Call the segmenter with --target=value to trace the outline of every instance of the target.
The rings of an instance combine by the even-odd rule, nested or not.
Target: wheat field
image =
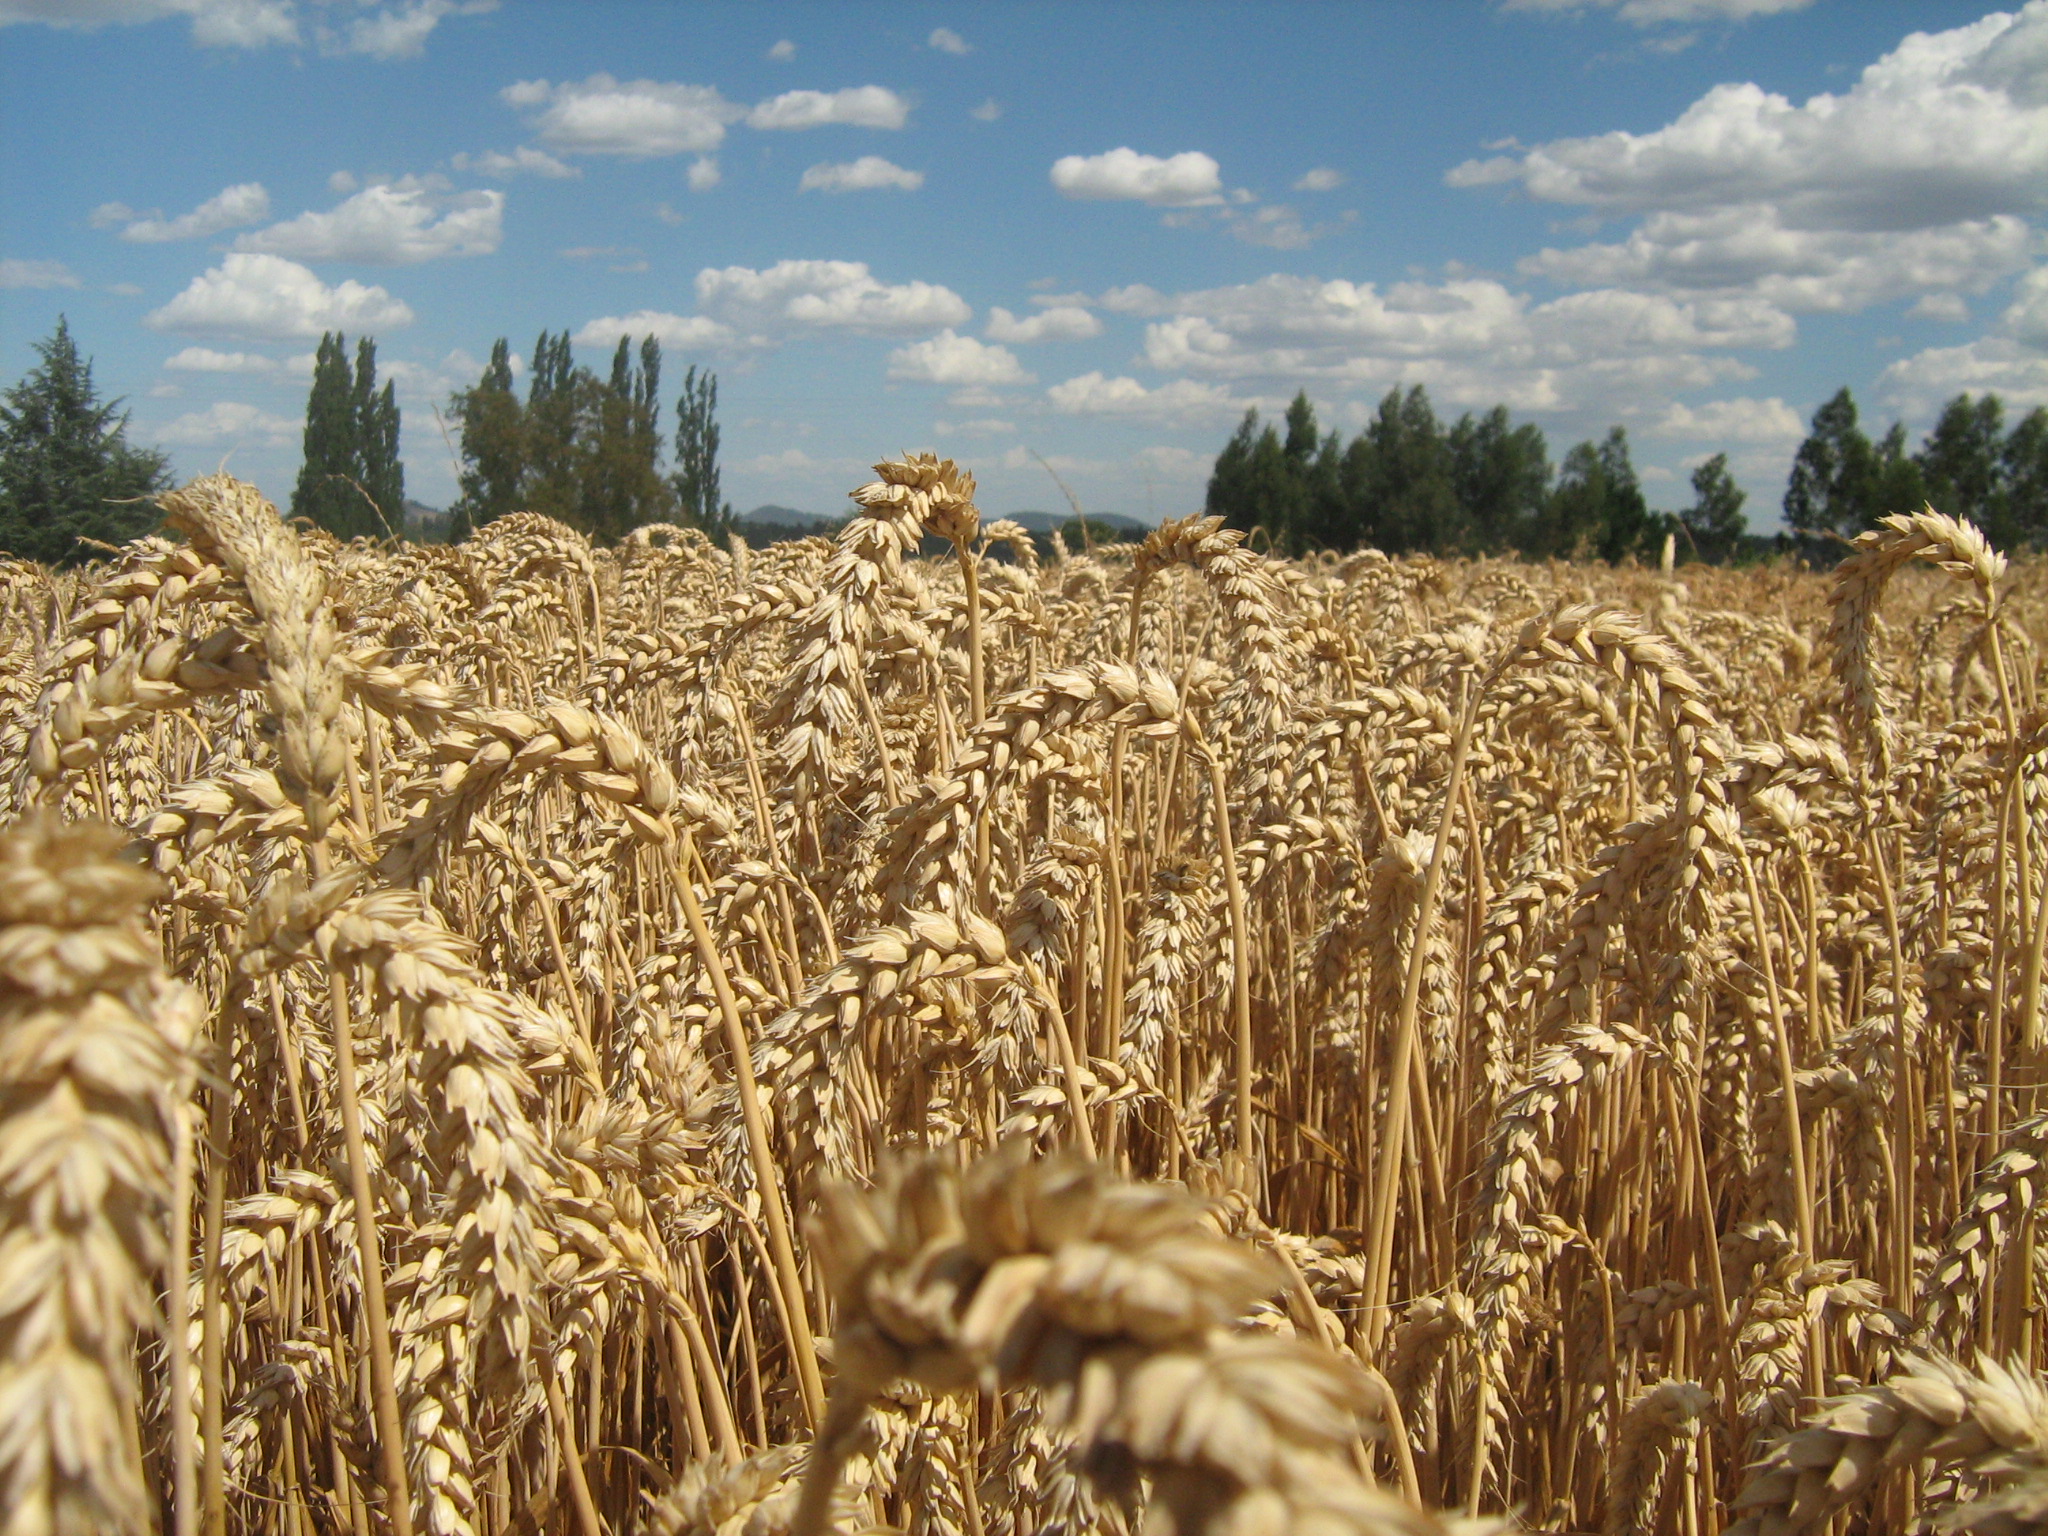
[[[0,1532],[516,1533],[1313,1536],[1523,1528],[1553,1532],[2048,1531],[2043,955],[2048,943],[2048,586],[1934,510],[1889,518],[1826,572],[1260,556],[1210,519],[1169,523],[1138,545],[1041,556],[1015,523],[982,523],[966,473],[926,454],[879,465],[843,533],[752,551],[661,526],[607,549],[531,514],[497,521],[458,547],[350,544],[287,526],[253,487],[216,475],[165,496],[166,531],[77,570],[0,569]]]

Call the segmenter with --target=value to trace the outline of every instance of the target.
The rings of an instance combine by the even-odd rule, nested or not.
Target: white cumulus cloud
[[[491,177],[505,177],[528,174],[550,179],[572,178],[581,172],[552,155],[531,146],[520,146],[509,152],[488,151],[473,155],[465,152],[455,154],[450,161],[454,169]],[[355,191],[354,177],[350,177],[346,184],[332,186],[332,191],[345,192]]]
[[[1150,389],[1128,376],[1107,377],[1099,371],[1092,371],[1048,388],[1047,398],[1056,410],[1068,414],[1140,418],[1155,421],[1192,424],[1239,415],[1251,402],[1232,398],[1223,386],[1179,378]]]
[[[193,40],[202,46],[256,48],[272,45],[295,45],[301,41],[292,0],[0,0],[0,26],[34,21],[61,28],[89,30],[102,26],[141,23],[172,17],[190,18]]]
[[[1899,408],[1917,416],[1931,416],[1941,403],[1961,392],[1994,391],[2006,397],[2012,407],[2048,404],[2048,265],[2029,271],[2015,286],[2012,299],[1989,332],[1963,345],[1928,349],[1889,365],[1880,379],[1883,394]]]
[[[839,329],[876,334],[908,334],[964,324],[972,317],[968,304],[949,288],[920,281],[892,285],[875,278],[865,263],[828,260],[785,260],[761,271],[739,266],[703,269],[695,278],[699,311],[746,336],[759,336],[770,342],[797,332]]]
[[[720,184],[722,176],[718,160],[712,156],[701,156],[690,165],[686,178],[688,187],[694,192],[708,192]]]
[[[2030,220],[2048,207],[2048,0],[2034,0],[2016,14],[1997,12],[1947,31],[1910,34],[1864,70],[1846,91],[1816,94],[1800,104],[1746,81],[1717,85],[1661,129],[1564,139],[1458,165],[1446,178],[1455,187],[1516,183],[1531,197],[1639,219],[1621,240],[1543,250],[1519,263],[1521,271],[1569,286],[1639,288],[1679,296],[1749,297],[1789,312],[1851,312],[1900,298],[1922,299],[1947,313],[2029,265],[2038,246]]]
[[[119,235],[122,240],[140,243],[159,243],[204,237],[259,222],[270,214],[269,194],[260,182],[231,185],[186,213],[167,220],[159,216],[137,217],[122,204],[106,204],[94,210],[91,222],[100,227],[127,220]]]
[[[1336,189],[1344,183],[1344,176],[1339,170],[1327,167],[1318,167],[1305,172],[1293,185],[1295,191],[1324,192]]]
[[[984,343],[970,336],[960,335],[949,328],[935,336],[891,351],[888,364],[888,378],[945,385],[989,387],[1030,383],[1033,377],[1023,370],[1014,354],[1004,347]]]
[[[1454,187],[1517,180],[1536,199],[1619,211],[1704,210],[1771,204],[1789,228],[1895,232],[2048,208],[2048,7],[2035,0],[2017,15],[1997,12],[1949,32],[1911,34],[1841,94],[1821,93],[1800,104],[1748,82],[1716,85],[1667,126],[1642,134],[1619,131],[1539,145],[1514,156],[1466,162],[1448,174]]]
[[[325,53],[357,53],[388,60],[418,57],[428,36],[445,16],[494,10],[498,0],[408,0],[350,18],[344,28],[327,26],[323,9],[294,0],[0,0],[0,26],[29,22],[82,30],[180,17],[189,19],[193,41],[201,46],[252,49],[273,46],[299,47],[308,40],[300,22],[310,23],[311,37]]]
[[[316,337],[328,330],[386,331],[413,323],[413,310],[379,286],[366,286],[350,279],[330,288],[305,266],[273,255],[236,252],[199,276],[167,303],[144,318],[156,330],[262,339]]]
[[[1595,8],[1615,10],[1620,19],[1640,27],[1671,23],[1738,22],[1754,17],[1780,14],[1805,9],[1813,0],[1505,0],[1503,9],[1513,11],[1579,12]]]
[[[170,356],[163,365],[166,370],[220,373],[267,373],[275,371],[278,366],[274,360],[264,355],[244,352],[223,352],[200,346],[189,346]]]
[[[579,82],[520,81],[501,90],[500,97],[513,107],[538,109],[531,122],[545,144],[562,152],[645,158],[714,151],[722,144],[727,126],[743,115],[743,109],[728,101],[713,87],[648,80],[622,82],[605,73],[596,73]]]
[[[793,40],[783,39],[773,44],[767,51],[766,58],[776,62],[787,62],[795,58],[798,50]]]
[[[497,0],[410,0],[410,3],[379,10],[370,15],[351,18],[345,36],[345,51],[387,60],[414,58],[423,54],[425,41],[443,19],[451,14],[493,10]]]
[[[1741,397],[1706,402],[1696,407],[1674,402],[1652,429],[1657,436],[1683,439],[1765,444],[1796,443],[1805,436],[1806,424],[1801,415],[1778,396],[1764,399]]]
[[[1072,305],[1054,305],[1022,319],[1003,307],[991,307],[986,333],[994,341],[1016,344],[1028,344],[1049,340],[1085,340],[1099,335],[1103,328],[1100,320],[1086,309]]]
[[[702,316],[684,316],[662,311],[640,310],[621,317],[602,317],[590,320],[574,336],[576,343],[592,346],[614,347],[622,337],[632,340],[651,335],[666,347],[688,351],[724,346],[732,341],[731,332],[724,326]]]
[[[2035,241],[2027,222],[2011,214],[1895,233],[1787,228],[1775,208],[1761,205],[1701,212],[1669,212],[1652,215],[1624,241],[1565,249],[1547,249],[1519,263],[1519,270],[1565,284],[1642,286],[1669,292],[1745,292],[1795,312],[1846,312],[1929,289],[1980,291],[2025,265]]]
[[[491,190],[447,194],[430,179],[408,176],[392,182],[372,185],[325,212],[308,211],[293,219],[238,237],[234,249],[313,261],[355,261],[382,264],[412,264],[447,257],[485,255],[496,250],[501,240],[504,193]]]
[[[285,447],[302,438],[304,423],[244,403],[223,401],[215,403],[204,410],[179,416],[155,431],[155,436],[166,443],[185,446],[250,446]]]
[[[909,103],[890,89],[871,85],[830,92],[811,90],[789,91],[756,105],[745,117],[750,128],[769,130],[800,130],[832,125],[840,125],[880,129],[901,129],[907,124]]]
[[[80,280],[59,260],[0,259],[0,289],[30,288],[41,289],[58,287],[75,288],[80,286]]]
[[[1125,146],[1094,156],[1068,155],[1055,162],[1049,174],[1054,187],[1069,198],[1089,200],[1134,200],[1161,207],[1192,207],[1221,202],[1220,166],[1211,156],[1194,150],[1163,158],[1142,154]]]
[[[922,172],[905,169],[880,156],[866,155],[847,163],[822,163],[809,167],[803,174],[799,184],[799,192],[819,191],[838,193],[878,189],[914,191],[922,186],[925,178]]]
[[[931,49],[957,56],[962,56],[972,51],[971,46],[953,29],[941,26],[930,32],[926,45]]]
[[[1755,371],[1728,351],[1790,346],[1797,328],[1785,312],[1748,297],[1688,299],[1611,288],[1575,293],[1541,304],[1495,280],[1468,278],[1387,285],[1274,274],[1251,284],[1175,295],[1134,288],[1103,296],[1106,306],[1159,317],[1146,327],[1144,359],[1159,371],[1222,380],[1260,380],[1287,391],[1310,379],[1344,388],[1382,390],[1397,382],[1426,384],[1440,401],[1483,408],[1501,401],[1516,410],[1641,408],[1650,392],[1706,388]]]

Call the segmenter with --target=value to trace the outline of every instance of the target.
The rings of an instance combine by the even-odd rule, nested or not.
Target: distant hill
[[[408,537],[421,542],[444,542],[448,534],[450,515],[448,511],[435,508],[409,498],[403,503],[403,526],[399,531]]]
[[[784,527],[807,527],[813,525],[835,525],[839,518],[774,504],[763,504],[739,515],[738,521],[744,524],[766,524]]]
[[[1017,522],[1033,533],[1047,534],[1073,521],[1072,511],[1056,512],[1033,509],[1003,513],[998,516]],[[1087,514],[1092,523],[1107,525],[1121,534],[1129,534],[1141,537],[1155,526],[1122,513],[1091,511]],[[984,521],[996,521],[998,515],[984,513]]]

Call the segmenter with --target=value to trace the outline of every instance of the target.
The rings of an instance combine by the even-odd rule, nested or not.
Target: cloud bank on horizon
[[[1328,427],[1356,430],[1389,388],[1423,384],[1446,417],[1500,403],[1545,427],[1554,453],[1617,422],[1629,428],[1654,501],[1681,503],[1685,469],[1724,449],[1768,522],[1808,414],[1841,384],[1917,433],[1954,393],[1994,389],[2020,408],[2048,401],[2048,6],[1919,5],[1910,31],[1887,9],[1776,0],[1506,0],[1482,10],[1377,18],[1317,8],[1318,48],[1281,48],[1223,12],[1162,29],[1108,16],[1090,37],[1054,35],[1000,4],[934,27],[928,11],[793,20],[595,4],[576,16],[479,0],[0,0],[20,121],[0,208],[7,377],[62,311],[148,436],[193,471],[225,452],[277,491],[294,474],[306,351],[325,330],[374,335],[405,410],[409,484],[430,502],[451,497],[455,470],[432,409],[472,380],[494,337],[567,327],[593,367],[623,338],[656,337],[672,359],[718,370],[732,498],[831,508],[881,452],[929,444],[972,461],[996,510],[1047,503],[1041,453],[1097,508],[1193,511],[1215,449],[1245,409],[1273,412],[1306,388]],[[166,49],[190,48],[228,83],[199,106],[140,89]]]

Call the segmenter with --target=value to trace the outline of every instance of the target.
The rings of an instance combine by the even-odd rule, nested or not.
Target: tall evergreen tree
[[[716,420],[717,382],[715,375],[692,366],[686,372],[683,388],[676,405],[675,469],[671,481],[681,517],[714,539],[723,539],[735,526],[730,504],[722,500],[718,454],[721,433]]]
[[[374,338],[359,338],[353,372],[348,363],[344,335],[325,332],[315,356],[315,371],[308,399],[301,468],[290,510],[342,538],[392,536],[404,526],[404,482],[400,448],[401,420],[392,383],[377,387]]]
[[[1728,473],[1726,453],[1720,453],[1696,467],[1690,479],[1694,492],[1694,504],[1678,516],[1701,556],[1711,560],[1725,560],[1734,551],[1748,525],[1742,509],[1747,496]]]
[[[360,498],[348,481],[355,474],[353,380],[345,349],[345,338],[339,333],[324,333],[316,351],[314,371],[307,403],[301,466],[290,505],[291,515],[337,532],[355,519]]]
[[[451,397],[450,410],[458,425],[461,460],[458,500],[451,509],[450,539],[459,542],[475,529],[521,507],[525,460],[525,411],[514,392],[508,339],[498,338],[478,384]]]
[[[1860,427],[1857,408],[1850,390],[1845,386],[1815,411],[1809,434],[1796,452],[1784,500],[1785,520],[1795,532],[1813,537],[1835,534],[1852,537],[1870,522],[1876,455]]]
[[[82,538],[117,544],[151,531],[159,515],[149,498],[170,485],[167,459],[160,451],[132,446],[126,439],[127,417],[118,400],[102,402],[93,381],[91,360],[81,357],[63,316],[50,337],[34,344],[41,363],[0,397],[0,552],[57,566],[93,558],[95,551],[78,543]]]

